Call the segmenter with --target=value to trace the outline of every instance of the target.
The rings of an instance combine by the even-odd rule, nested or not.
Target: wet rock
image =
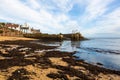
[[[35,62],[44,69],[45,69],[49,68],[52,64],[50,60],[48,58],[44,57],[42,57],[36,56],[36,58]]]
[[[0,44],[15,45],[17,45],[27,47],[32,49],[33,51],[37,49],[53,49],[57,47],[55,46],[47,46],[33,43],[30,43],[31,41],[24,40],[26,41],[20,40],[16,40],[18,41],[0,41]]]
[[[90,77],[86,75],[82,72],[76,69],[69,67],[71,66],[64,67],[66,66],[54,65],[54,68],[61,70],[63,72],[58,72],[61,74],[66,74],[70,76],[70,77],[74,77],[75,76],[81,78],[83,80],[95,80],[95,79]]]
[[[2,48],[12,48],[10,46],[2,45]]]
[[[98,65],[102,66],[103,64],[98,62],[97,65]]]
[[[47,51],[49,52],[45,52],[47,53],[43,56],[48,57],[72,57],[74,53],[75,54],[74,52],[69,53],[71,52],[67,52],[55,51]]]
[[[5,69],[15,66],[24,66],[32,64],[33,65],[35,63],[34,60],[29,60],[25,59],[22,57],[15,57],[17,58],[7,59],[0,60],[0,63],[3,65],[0,65],[0,69]]]

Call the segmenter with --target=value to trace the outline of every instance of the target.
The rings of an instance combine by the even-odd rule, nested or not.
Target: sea
[[[120,38],[90,38],[89,40],[79,41],[73,41],[67,40],[60,42],[41,42],[41,44],[52,46],[60,46],[57,49],[57,50],[62,51],[71,52],[75,52],[74,56],[76,56],[78,60],[83,60],[88,63],[96,65],[102,67],[109,69],[116,70],[116,71],[120,71]],[[100,65],[97,64],[99,63]]]

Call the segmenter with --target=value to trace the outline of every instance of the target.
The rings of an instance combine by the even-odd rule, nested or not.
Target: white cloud
[[[40,31],[51,33],[57,33],[61,32],[65,33],[70,32],[74,29],[78,29],[78,31],[81,31],[84,35],[88,36],[88,34],[91,35],[102,32],[113,33],[120,33],[116,30],[120,29],[120,8],[116,8],[115,10],[110,12],[106,14],[105,15],[106,11],[110,9],[108,6],[110,4],[115,0],[112,0],[74,0],[52,0],[25,0],[25,2],[20,0],[9,0],[11,1],[5,0],[0,0],[0,20],[22,24],[25,22],[28,22],[31,26],[32,27],[39,28],[42,30]],[[70,11],[75,4],[84,5],[84,6],[80,7],[85,9],[82,15],[81,13],[76,19],[72,20],[71,16],[68,16],[69,11]],[[88,25],[86,24],[90,23],[93,25]],[[95,23],[91,21],[95,21],[94,20],[96,19]],[[59,14],[56,14],[57,13]]]
[[[11,2],[7,2],[7,0],[5,0],[1,2],[2,4],[0,7],[0,8],[2,12],[0,14],[4,14],[6,16],[10,15],[10,17],[14,19],[16,18],[24,22],[27,21],[31,22],[31,24],[35,23],[39,25],[37,26],[40,26],[40,29],[42,25],[43,26],[45,27],[45,30],[47,30],[47,28],[51,27],[51,29],[57,29],[61,28],[60,24],[61,20],[63,21],[67,20],[67,16],[63,14],[64,15],[56,15],[58,16],[50,14],[49,12],[43,9],[42,9],[39,11],[32,10],[32,9],[25,5],[24,5],[17,0],[11,0]],[[8,5],[10,6],[7,6]]]
[[[29,5],[31,8],[36,9],[40,9],[41,8],[41,4],[40,6],[39,3],[36,1],[38,0],[26,0],[26,5]]]
[[[86,29],[82,32],[86,34],[85,35],[89,34],[93,35],[94,33],[94,35],[98,33],[102,33],[100,34],[104,33],[107,33],[111,35],[112,34],[116,35],[120,34],[120,32],[117,30],[120,30],[120,7],[117,8],[113,11],[112,12],[105,15],[101,16],[100,21],[98,18],[98,22],[97,20],[95,24],[97,24],[92,28]]]
[[[108,4],[109,4],[114,0],[91,0],[93,1],[89,0],[88,0],[86,4],[87,5],[86,8],[84,15],[82,18],[83,18],[82,23],[85,23],[86,25],[86,23],[95,19],[103,14],[107,11],[108,7],[107,8]]]

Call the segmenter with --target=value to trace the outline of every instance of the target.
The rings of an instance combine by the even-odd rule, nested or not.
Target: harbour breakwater
[[[43,40],[56,41],[70,40],[74,41],[85,40],[85,39],[80,33],[68,34],[60,34],[62,33],[58,34],[49,34],[37,33],[35,34],[31,33],[33,34],[28,33],[30,34],[25,34],[22,36],[29,38],[34,38]]]

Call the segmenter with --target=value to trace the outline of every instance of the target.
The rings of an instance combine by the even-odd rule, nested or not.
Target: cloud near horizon
[[[112,37],[119,37],[120,33],[120,1],[118,0],[9,0],[11,1],[5,0],[0,0],[0,22],[10,22],[14,23],[23,24],[26,22],[31,26],[29,27],[35,27],[33,28],[39,29],[44,33],[71,33],[73,29],[74,30],[77,30],[81,32],[84,36],[89,37]]]

